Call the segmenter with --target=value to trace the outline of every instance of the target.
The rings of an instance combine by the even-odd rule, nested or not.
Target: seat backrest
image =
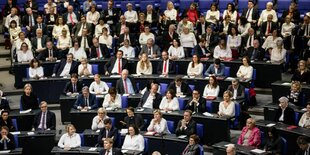
[[[30,78],[29,72],[29,68],[30,67],[26,68],[26,78]]]
[[[98,64],[91,64],[92,68],[92,74],[94,75],[99,73],[98,68]]]
[[[256,69],[253,69],[252,79],[253,81],[256,80]]]
[[[196,126],[196,132],[200,139],[202,140],[204,136],[204,125],[199,123],[197,123]]]
[[[208,11],[206,10],[210,9],[210,7],[213,2],[212,0],[199,0],[199,6],[200,10],[202,13]]]
[[[126,96],[121,96],[121,102],[122,108],[127,108],[128,106],[128,97]]]
[[[235,117],[239,117],[240,115],[241,108],[239,103],[235,103]]]
[[[160,83],[160,89],[161,87],[160,91],[161,95],[165,95],[166,92],[168,87],[168,84],[164,83]]]
[[[199,151],[200,151],[199,155],[204,155],[204,151],[202,146],[200,144],[199,146]]]
[[[195,90],[195,85],[189,85],[189,86],[193,92],[194,88]]]
[[[174,121],[167,121],[168,130],[172,133],[175,133],[174,125]]]
[[[248,103],[250,102],[250,95],[249,88],[245,88],[244,93],[245,98],[245,102]]]
[[[81,146],[84,146],[84,134],[83,133],[79,133],[80,138],[81,142]]]
[[[212,105],[212,101],[208,100],[206,102],[206,108],[207,112],[212,113],[213,111]]]
[[[108,82],[105,84],[107,84],[110,89],[112,87],[112,83]]]
[[[17,134],[12,135],[14,136],[15,147],[18,148],[19,147],[19,143],[18,136]]]
[[[14,127],[16,131],[18,131],[18,127],[17,120],[16,119],[12,119],[12,124]]]
[[[287,141],[285,138],[281,137],[281,144],[282,148],[281,149],[281,153],[282,155],[286,155],[287,153],[287,148],[288,148],[287,144],[288,146]]]
[[[224,72],[224,76],[229,77],[230,75],[230,67],[225,67]]]
[[[115,118],[113,117],[109,117],[111,120],[113,126],[115,126]]]
[[[148,146],[149,148],[148,143],[148,138],[144,138],[144,153],[148,153]]]
[[[298,125],[300,117],[299,112],[295,112],[295,125]]]
[[[180,110],[184,110],[185,108],[185,100],[182,98],[178,98],[179,106]]]

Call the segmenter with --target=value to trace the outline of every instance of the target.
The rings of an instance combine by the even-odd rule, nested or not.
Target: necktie
[[[249,36],[249,47],[253,46],[252,45],[252,36]]]
[[[164,61],[164,73],[168,72],[167,71],[167,61],[168,60]]]
[[[32,16],[29,16],[29,26],[32,27]]]
[[[268,31],[267,29],[268,35],[271,31],[271,24],[272,23],[268,22]]]
[[[256,49],[254,49],[251,57],[251,60],[254,60],[256,56]]]
[[[42,29],[42,27],[40,23],[38,27],[40,28],[38,29]]]
[[[4,146],[3,144],[4,150],[5,150],[9,149],[7,147],[7,140],[5,138],[3,141]]]
[[[109,155],[109,150],[107,150],[105,155]]]
[[[43,112],[43,118],[42,125],[42,129],[46,129],[46,114],[47,113]]]
[[[118,59],[118,73],[121,74],[121,61],[122,60]]]
[[[73,84],[73,92],[76,92],[76,86],[77,85]]]
[[[109,130],[106,130],[106,138],[108,138]]]
[[[128,94],[128,90],[127,79],[125,79],[124,82],[125,94]]]
[[[246,17],[248,20],[250,12],[252,8],[248,10]]]
[[[148,55],[152,55],[151,52],[151,48],[148,48]]]
[[[89,106],[88,103],[88,98],[85,98],[85,106],[89,107],[87,106]]]
[[[72,18],[72,13],[70,13],[69,17],[72,24],[73,25],[74,25],[73,16]]]
[[[100,57],[99,46],[96,51],[97,51],[97,56],[99,60]]]
[[[86,48],[86,37],[84,35],[83,39],[84,37],[84,48]]]
[[[53,53],[52,50],[49,50],[49,57],[53,57]]]

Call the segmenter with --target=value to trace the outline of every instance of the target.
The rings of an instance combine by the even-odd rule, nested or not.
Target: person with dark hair
[[[200,140],[198,135],[194,135],[196,134],[192,135],[189,138],[189,143],[186,147],[182,153],[182,155],[200,155],[199,140]]]
[[[56,118],[55,113],[54,113],[47,109],[48,106],[46,101],[42,101],[39,106],[41,110],[40,112],[35,115],[33,123],[33,131],[36,130],[56,130]]]
[[[219,23],[219,36],[222,38],[226,38],[229,33],[230,33],[231,29],[231,28],[235,25],[231,23],[231,16],[229,15],[224,16],[222,17],[224,18],[222,22]]]
[[[248,22],[246,17],[245,16],[241,16],[239,20],[238,25],[235,26],[238,26],[238,31],[241,36],[241,37],[245,37],[248,33],[248,29],[251,28],[251,24],[249,23]]]
[[[220,20],[220,11],[218,9],[218,5],[216,3],[212,3],[210,7],[210,10],[207,11],[206,16],[206,21],[211,23],[215,25],[217,25],[219,20]]]
[[[98,143],[101,148],[103,145],[103,141],[105,141],[105,139],[110,138],[115,142],[118,142],[119,138],[118,140],[118,133],[119,135],[118,129],[113,126],[112,121],[110,118],[108,118],[104,120],[104,128],[101,129],[99,133],[98,139]],[[116,147],[118,146],[113,146]]]
[[[142,135],[140,134],[139,133],[139,129],[135,126],[129,126],[128,129],[128,133],[125,137],[122,147],[122,151],[123,149],[126,150],[132,150],[143,151],[145,146],[144,145],[144,139]]]
[[[83,29],[87,29],[87,34],[91,32],[91,27],[92,25],[86,22],[86,18],[83,14],[80,18],[80,22],[77,23],[73,28],[72,34],[74,34],[74,37],[81,37],[82,35]]]
[[[9,103],[6,97],[4,97],[0,95],[0,110],[6,110],[10,111],[10,108]]]
[[[227,46],[229,46],[232,52],[232,58],[236,59],[239,58],[239,52],[241,48],[240,49],[241,43],[241,37],[238,33],[237,27],[233,26],[232,25],[230,29],[229,29],[227,41]]]
[[[168,89],[168,90],[170,89],[174,90],[174,91],[176,94],[176,96],[187,95],[185,96],[190,96],[192,93],[192,91],[188,84],[183,81],[181,76],[177,76],[174,81],[169,84]]]
[[[29,73],[28,73],[30,78],[33,78],[38,79],[44,77],[44,73],[43,68],[41,65],[41,62],[37,59],[35,58],[31,60],[30,63]]]
[[[70,53],[66,56],[67,58],[66,59],[62,59],[60,62],[55,65],[53,71],[53,75],[52,75],[53,77],[57,76],[57,77],[61,76],[61,77],[73,74],[73,73],[77,73],[78,71],[78,64],[77,62],[73,60],[73,55],[74,54]]]
[[[270,127],[269,129],[268,127],[267,140],[267,141],[264,147],[264,149],[268,154],[273,155],[280,155],[281,153],[282,148],[281,141],[281,137],[279,135],[278,130],[274,127]]]
[[[114,6],[114,2],[111,0],[109,0],[107,4],[107,8],[102,11],[101,14],[101,18],[104,19],[105,22],[110,25],[111,31],[112,29],[113,35],[117,36],[115,35],[117,34],[116,32],[116,25],[120,23],[118,22],[120,17],[119,12]]]
[[[169,59],[174,60],[176,60],[181,59],[185,57],[184,50],[185,49],[181,46],[180,42],[181,41],[177,39],[173,39],[172,44],[169,48],[168,51],[169,55]]]
[[[81,83],[78,79],[78,77],[76,73],[73,73],[71,76],[71,80],[68,82],[67,83],[65,87],[64,86],[64,90],[63,93],[69,96],[74,95],[78,95],[81,91],[83,86],[82,81]]]
[[[100,155],[110,155],[110,152],[113,155],[123,155],[123,154],[120,149],[116,148],[116,146],[113,146],[114,142],[115,142],[113,138],[106,138],[100,142],[104,144],[103,145],[104,149],[101,150],[99,154]]]
[[[28,44],[24,42],[24,43],[21,44],[21,47],[19,47],[16,53],[17,55],[17,61],[20,62],[29,62],[34,58],[33,54],[31,50],[31,48],[29,48]]]
[[[124,119],[124,121],[120,121],[124,127],[129,128],[131,126],[136,126],[140,131],[144,129],[145,124],[144,120],[141,114],[135,114],[135,111],[133,107],[128,107],[126,110],[127,115]]]
[[[82,89],[82,94],[81,94],[78,96],[76,101],[74,105],[74,108],[82,111],[85,111],[97,108],[98,106],[98,101],[95,95],[91,94],[90,95],[89,88],[86,86],[85,85]]]
[[[96,27],[94,26],[98,24],[99,17],[100,19],[100,14],[97,10],[97,8],[96,4],[92,4],[92,6],[91,4],[89,10],[86,15],[87,19],[86,17],[87,24],[88,23],[92,24],[92,29]]]
[[[52,34],[53,38],[58,40],[58,39],[62,34],[63,29],[68,33],[64,34],[68,37],[70,37],[70,31],[68,25],[65,24],[64,21],[63,17],[59,16],[58,17],[52,31]]]
[[[108,94],[105,95],[104,100],[102,104],[102,107],[107,108],[109,107],[114,109],[115,108],[121,108],[122,106],[122,102],[121,95],[117,93],[117,91],[115,87],[112,87],[108,89]]]
[[[116,54],[116,57],[111,59],[106,63],[104,67],[105,73],[105,75],[117,74],[121,74],[122,72],[122,70],[127,69],[128,65],[127,67],[127,63],[128,61],[127,60],[123,58],[123,51],[119,50],[118,50]]]
[[[215,76],[210,76],[209,79],[209,84],[206,85],[204,89],[203,96],[204,98],[209,99],[214,99],[218,97],[220,90],[220,88],[217,80]]]
[[[194,48],[194,54],[198,55],[200,58],[203,58],[211,56],[212,52],[211,54],[209,50],[205,45],[206,45],[206,41],[205,38],[201,38],[200,37],[199,42]]]
[[[10,132],[14,132],[16,130],[13,124],[11,117],[9,115],[9,111],[5,110],[1,112],[0,127],[7,126]]]
[[[11,150],[15,149],[15,146],[14,137],[10,132],[9,134],[9,130],[8,127],[4,126],[2,127],[1,128],[0,146],[0,151],[7,150]]]
[[[8,29],[10,36],[10,42],[11,44],[15,42],[14,41],[18,39],[19,33],[22,31],[20,26],[18,26],[16,21],[14,20],[12,20],[9,25],[9,31]]]
[[[192,96],[188,101],[186,106],[185,109],[190,110],[194,113],[202,113],[206,112],[206,100],[202,97],[201,96],[198,90],[193,90]]]
[[[162,98],[162,96],[158,93],[158,89],[159,85],[157,84],[153,84],[150,89],[145,92],[140,100],[139,104],[137,105],[140,107],[155,109],[158,109],[160,105]]]
[[[242,59],[242,63],[244,64],[240,66],[238,70],[236,75],[237,75],[238,78],[247,79],[251,79],[253,75],[253,67],[250,65],[250,61],[249,57],[245,56]]]
[[[171,60],[169,60],[169,55],[167,51],[165,50],[163,50],[161,56],[162,54],[162,61],[159,62],[157,68],[157,74],[163,75],[166,76],[170,74],[175,74],[176,70],[175,62]]]
[[[232,82],[231,85],[228,86],[227,90],[231,91],[233,95],[233,97],[231,98],[236,99],[243,98],[245,97],[244,90],[245,92],[245,88],[239,83],[239,80],[234,78],[231,82]]]
[[[199,19],[196,23],[196,29],[197,31],[196,35],[198,35],[200,37],[204,34],[206,33],[206,28],[212,23],[207,22],[205,19],[204,15],[200,15]],[[204,39],[206,38],[201,38]]]
[[[291,1],[289,8],[287,10],[283,11],[282,16],[281,18],[284,19],[288,16],[289,17],[290,17],[293,23],[297,25],[299,24],[300,20],[300,11],[298,10],[296,1]]]
[[[183,119],[181,120],[179,120],[177,127],[175,132],[177,136],[182,135],[187,135],[189,137],[191,135],[196,133],[196,123],[192,118],[192,111],[190,110],[185,110],[183,114]]]
[[[224,59],[229,58],[227,59],[232,58],[232,52],[230,46],[227,46],[227,44],[226,39],[221,39],[218,45],[215,47],[213,57],[215,58]]]
[[[192,57],[192,61],[189,64],[187,70],[187,75],[189,76],[193,76],[197,77],[198,76],[202,76],[203,69],[203,65],[200,61],[200,59],[198,55],[194,54]]]
[[[206,76],[224,76],[225,66],[223,63],[222,64],[220,59],[215,59],[213,64],[210,65],[204,74]]]
[[[159,106],[159,109],[166,111],[175,111],[180,110],[179,106],[179,102],[174,91],[175,90],[170,89],[166,92],[166,96],[162,98],[161,102]]]
[[[78,41],[74,41],[73,43],[73,47],[72,47],[68,50],[69,52],[67,53],[72,53],[75,61],[76,60],[82,61],[82,59],[87,59],[87,55],[84,48],[80,47],[80,45]],[[86,61],[87,63],[87,60]]]
[[[309,155],[310,153],[310,143],[308,138],[304,136],[299,136],[297,139],[297,143],[299,147],[299,149],[297,153],[295,154],[298,155]]]
[[[226,17],[228,14],[231,18],[231,20],[230,20],[232,24],[237,25],[238,18],[239,16],[234,4],[232,3],[228,3],[227,6],[226,10],[224,10],[223,15],[223,17]]]
[[[215,48],[218,44],[219,40],[219,37],[217,33],[215,32],[214,31],[212,26],[210,24],[208,27],[207,25],[206,32],[207,33],[202,34],[201,38],[205,39],[206,40],[206,44],[205,45],[208,50],[212,53],[213,53]]]

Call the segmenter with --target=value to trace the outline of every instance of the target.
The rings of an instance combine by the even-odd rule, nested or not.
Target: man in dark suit
[[[32,10],[31,8],[27,8],[26,11],[26,15],[24,15],[22,19],[23,27],[26,27],[27,33],[27,35],[30,39],[34,34],[31,33],[33,28],[33,25],[34,27],[37,23],[36,22],[37,15],[33,14]]]
[[[206,21],[205,20],[205,16],[203,15],[201,15],[199,19],[199,23],[198,21],[196,25],[197,35],[200,36],[206,33],[206,28],[211,24]]]
[[[204,38],[200,38],[202,39],[199,39],[199,43],[194,47],[194,50],[195,54],[196,54],[201,58],[209,57],[211,54],[209,50],[205,47],[206,42]]]
[[[143,118],[142,115],[138,114],[135,114],[134,112],[134,108],[130,107],[129,106],[126,110],[127,116],[123,119],[125,120],[120,122],[124,125],[123,126],[127,128],[132,125],[136,126],[141,131],[143,130],[144,126],[145,123]]]
[[[81,37],[82,35],[82,33],[83,29],[87,29],[87,33],[88,31],[87,35],[90,34],[91,34],[92,30],[92,26],[91,24],[86,22],[86,18],[85,16],[81,16],[81,22],[77,23],[74,27],[73,30],[73,32],[72,35],[73,33],[75,37]]]
[[[297,28],[293,28],[295,29],[292,29],[292,35],[289,36],[283,39],[284,48],[288,51],[290,51],[290,57],[289,55],[290,60],[285,60],[290,62],[290,67],[292,71],[295,71],[297,68],[297,60],[294,58],[297,57],[302,58],[303,56],[302,44],[302,40],[300,36],[297,33],[298,29]]]
[[[158,15],[156,11],[154,10],[152,5],[147,5],[147,7],[145,13],[144,12],[146,19],[146,21],[150,23],[150,25],[152,28],[157,26],[158,20]]]
[[[73,30],[72,32],[74,26],[78,23],[79,15],[78,13],[74,12],[74,10],[73,6],[69,5],[67,8],[67,12],[63,14],[63,17],[62,15],[65,24],[67,24],[69,28],[71,34],[73,34]]]
[[[116,54],[116,57],[111,59],[106,63],[104,67],[105,73],[105,75],[117,74],[121,74],[122,72],[122,70],[127,69],[128,65],[127,67],[128,61],[126,59],[122,58],[123,54],[123,51],[119,50],[118,50]]]
[[[9,130],[8,127],[4,126],[2,127],[1,128],[0,146],[0,151],[7,150],[14,150],[15,148],[14,136],[10,133],[9,134]]]
[[[219,39],[218,35],[214,32],[213,33],[213,29],[211,25],[209,25],[206,30],[206,31],[207,32],[200,37],[206,40],[206,45],[205,45],[210,52],[213,53],[215,47],[218,45]]]
[[[299,149],[297,153],[295,154],[298,155],[310,155],[310,143],[309,138],[308,138],[304,136],[299,136],[297,139],[297,143],[299,147]]]
[[[253,47],[254,43],[254,40],[257,40],[255,39],[259,40],[259,38],[255,33],[254,29],[253,28],[249,28],[248,30],[248,34],[243,37],[242,40],[242,48],[243,46],[245,51],[246,50],[251,47]]]
[[[177,136],[182,135],[187,135],[189,137],[191,135],[196,133],[196,123],[192,118],[192,111],[190,110],[185,110],[183,115],[183,119],[179,121],[175,132]]]
[[[71,53],[67,54],[67,59],[63,59],[58,63],[54,66],[53,73],[52,77],[53,76],[65,76],[70,74],[71,75],[73,73],[77,73],[78,71],[78,64],[77,62],[73,60],[73,55],[74,54]]]
[[[99,154],[100,155],[110,155],[110,152],[113,155],[123,155],[123,154],[119,148],[113,147],[114,140],[111,138],[106,138],[104,141],[104,149],[101,150]]]
[[[261,36],[267,38],[269,36],[271,36],[274,30],[277,30],[277,23],[272,21],[273,17],[272,13],[271,15],[270,13],[267,17],[267,21],[262,23],[261,27],[261,31],[260,32]]]
[[[146,53],[147,54],[149,58],[155,58],[160,57],[161,53],[159,48],[155,43],[154,45],[154,40],[151,38],[150,37],[147,41],[147,44],[142,46],[142,48],[140,52],[139,57],[141,57],[143,53]]]
[[[88,35],[88,31],[89,32],[85,27],[82,31],[82,36],[78,36],[77,39],[79,44],[81,48],[84,48],[86,53],[90,52],[89,51],[89,49],[92,45],[92,39],[91,35]]]
[[[54,113],[48,110],[47,106],[47,102],[46,101],[42,101],[39,106],[40,106],[41,111],[35,115],[33,125],[33,130],[56,130],[56,117]]]
[[[252,28],[256,27],[259,17],[259,13],[257,9],[257,8],[254,7],[255,5],[253,1],[249,1],[248,4],[248,8],[244,9],[242,13],[242,16],[246,17],[248,22],[251,23],[251,27],[254,27]]]
[[[188,84],[183,81],[181,76],[177,76],[175,80],[176,81],[171,82],[169,86],[168,85],[168,90],[170,89],[174,90],[174,93],[175,91],[177,96],[183,95],[190,96],[192,93],[192,91]]]
[[[222,64],[220,59],[215,59],[213,64],[210,65],[206,71],[204,75],[207,76],[212,76],[210,75],[217,76],[224,76],[225,66],[223,63]]]
[[[38,29],[42,29],[43,36],[44,35],[48,35],[49,32],[48,31],[47,25],[44,23],[43,22],[42,16],[38,15],[36,19],[37,24],[32,27],[32,34],[36,35],[36,30]]]
[[[32,51],[36,54],[34,55],[39,55],[40,53],[46,49],[46,43],[48,39],[48,37],[44,35],[43,36],[43,32],[42,29],[36,29],[36,36],[32,38],[31,42],[32,46]]]
[[[227,90],[231,91],[233,95],[232,99],[233,98],[234,99],[238,99],[246,97],[244,95],[245,88],[241,85],[240,84],[238,79],[233,79],[232,82],[232,84],[228,86]]]
[[[126,21],[126,19],[124,15],[121,15],[120,18],[120,20],[116,25],[114,36],[119,37],[120,37],[121,34],[125,33],[125,28],[127,27],[129,29],[129,25]],[[122,43],[120,40],[119,43]],[[129,30],[127,31],[129,32]]]
[[[278,105],[280,106],[276,111],[275,117],[274,120],[276,122],[283,122],[284,124],[293,125],[295,124],[295,113],[293,109],[289,107],[288,108],[288,103],[289,101],[287,97],[281,97],[279,100],[280,104]]]
[[[99,44],[99,42],[97,38],[93,38],[92,40],[93,46],[91,46],[91,49],[89,54],[89,58],[99,58],[97,59],[105,58],[109,58],[110,56],[109,50],[108,50],[107,46],[103,44]]]
[[[185,108],[186,109],[193,111],[195,113],[203,113],[207,111],[206,108],[206,100],[202,97],[201,96],[198,90],[194,90],[192,94],[192,98],[188,100],[187,104]]]
[[[179,35],[175,32],[176,30],[176,28],[174,24],[171,24],[169,27],[168,31],[164,31],[162,37],[160,46],[161,44],[162,46],[160,47],[164,49],[162,50],[168,50],[170,46],[171,46],[174,39],[178,39],[179,37]]]
[[[297,10],[297,6],[296,2],[292,1],[289,7],[289,9],[284,11],[281,18],[282,18],[282,19],[284,23],[284,19],[288,16],[292,17],[291,18],[291,21],[296,25],[298,25],[300,21],[300,13],[298,9]]]
[[[134,94],[138,92],[134,78],[128,76],[128,74],[129,74],[127,69],[124,69],[121,74],[121,77],[118,81],[117,79],[116,86],[117,92],[120,94]]]
[[[159,88],[158,84],[153,84],[152,86],[151,84],[151,89],[146,91],[143,95],[139,102],[138,107],[141,107],[153,109],[159,109],[159,106],[162,99],[162,97],[158,92],[158,86]]]
[[[44,61],[57,61],[55,60],[59,59],[58,52],[57,48],[56,48],[52,42],[53,41],[47,41],[46,44],[46,48],[38,54],[37,59]]]
[[[108,8],[103,10],[101,13],[101,18],[103,18],[106,23],[109,24],[112,31],[114,34],[116,27],[114,26],[118,23],[119,19],[119,12],[116,7],[115,9],[113,6],[113,1],[108,1]],[[113,33],[112,36],[114,35]]]
[[[89,88],[86,86],[85,85],[82,89],[82,94],[78,96],[78,97],[74,105],[74,108],[82,111],[85,111],[97,108],[98,106],[98,101],[95,95],[89,93]]]
[[[129,40],[129,45],[133,47],[135,47],[137,42],[136,39],[135,35],[131,33],[130,32],[129,28],[127,27],[124,28],[124,33],[119,35],[118,45],[123,46],[124,44],[124,40],[127,39]]]
[[[6,110],[10,111],[10,108],[9,103],[6,97],[4,97],[0,96],[0,110]]]
[[[1,113],[0,124],[0,128],[4,126],[8,127],[9,131],[12,132],[16,131],[16,129],[14,125],[13,124],[11,117],[9,115],[9,110],[3,110]]]
[[[118,129],[113,126],[112,124],[112,120],[109,118],[105,118],[103,124],[104,122],[104,128],[101,129],[98,136],[98,142],[99,146],[103,146],[103,142],[104,140],[109,138],[113,140],[114,142],[118,142],[119,138],[118,140],[118,133],[119,135]]]
[[[162,61],[160,61],[157,67],[157,74],[158,74],[166,76],[169,74],[175,74],[176,70],[175,72],[176,68],[175,70],[176,67],[174,61],[168,59],[168,53],[167,51],[163,51],[162,54]]]
[[[63,93],[64,91],[64,94],[68,95],[68,96],[76,94],[77,95],[82,91],[83,85],[78,79],[78,75],[74,73],[71,76],[71,78],[70,82],[67,83],[65,87]]]
[[[260,47],[260,44],[258,40],[256,38],[253,43],[253,47],[248,48],[245,52],[244,55],[244,56],[248,56],[250,59],[251,60],[263,60],[265,57],[265,51],[264,49]]]
[[[310,38],[310,17],[308,16],[304,16],[304,17],[303,21],[304,20],[301,26],[300,27],[299,32],[299,36],[303,37],[302,38],[302,46],[305,50],[308,46],[307,45],[308,41]]]

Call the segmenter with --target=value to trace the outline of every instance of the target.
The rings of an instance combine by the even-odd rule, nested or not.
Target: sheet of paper
[[[2,150],[4,151],[0,151],[0,154],[6,154],[10,153],[11,150]]]
[[[136,110],[139,112],[144,111],[144,108],[140,108]]]
[[[15,131],[17,132],[10,132],[11,134],[16,135],[20,134],[22,132],[18,131]]]
[[[290,86],[292,84],[288,82],[285,82],[280,85]]]
[[[128,152],[128,150],[121,150],[122,153],[124,153]]]
[[[265,126],[270,127],[271,127],[277,124],[271,123],[270,123]]]
[[[20,111],[20,114],[23,114],[28,113],[32,111],[32,109],[30,109],[26,110]]]
[[[121,129],[120,133],[125,135],[126,134],[128,133],[128,129]]]
[[[250,151],[258,154],[266,153],[265,152],[265,151],[260,149],[254,149]]]
[[[36,133],[32,132],[27,132],[28,135],[34,135]]]
[[[91,151],[96,151],[98,149],[96,147],[92,147],[88,150]]]
[[[182,135],[178,136],[178,138],[183,139],[187,137],[186,135]]]
[[[109,77],[119,78],[122,76],[120,75],[112,75]]]
[[[203,115],[210,117],[214,117],[212,116],[214,115],[208,112],[204,112]]]

